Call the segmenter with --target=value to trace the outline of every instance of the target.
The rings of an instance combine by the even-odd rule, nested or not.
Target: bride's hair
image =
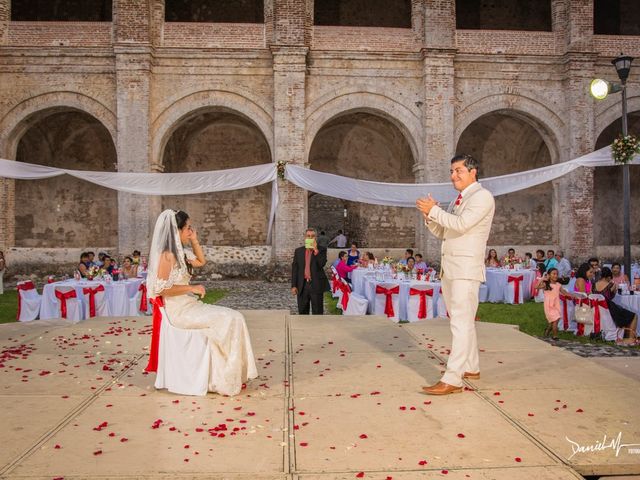
[[[176,220],[176,223],[178,230],[182,230],[185,226],[187,221],[190,217],[186,212],[180,210],[176,212],[175,216]],[[191,276],[193,273],[193,267],[188,260],[186,254],[184,256],[185,265],[186,264],[187,271]],[[176,252],[172,252],[176,258],[177,258]]]

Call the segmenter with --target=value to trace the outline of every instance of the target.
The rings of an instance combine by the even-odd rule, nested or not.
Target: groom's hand
[[[416,201],[416,205],[419,211],[422,212],[426,219],[432,208],[439,204],[432,197],[430,193],[426,198],[420,198]]]

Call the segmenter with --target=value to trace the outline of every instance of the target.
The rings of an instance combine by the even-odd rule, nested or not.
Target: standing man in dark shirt
[[[310,308],[314,314],[323,314],[323,302],[324,292],[329,290],[329,283],[324,270],[327,259],[327,252],[326,248],[319,247],[316,238],[316,231],[312,228],[308,228],[305,233],[305,245],[300,247],[295,250],[292,266],[291,281],[291,288],[292,294],[297,296],[298,310],[300,314],[310,314]]]

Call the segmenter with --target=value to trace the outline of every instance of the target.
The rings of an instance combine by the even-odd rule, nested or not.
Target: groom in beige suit
[[[450,319],[450,326],[452,333],[452,345],[446,371],[439,383],[422,389],[429,395],[445,395],[462,391],[463,378],[480,378],[479,357],[475,325],[480,283],[485,281],[484,255],[495,209],[495,203],[492,194],[477,182],[478,162],[469,155],[456,155],[451,161],[451,179],[454,187],[459,193],[457,199],[449,205],[447,211],[443,210],[431,196],[417,200],[417,207],[423,214],[427,227],[438,238],[442,240],[441,257],[441,270],[442,292]]]

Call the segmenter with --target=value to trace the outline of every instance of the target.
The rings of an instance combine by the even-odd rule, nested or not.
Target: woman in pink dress
[[[558,324],[562,316],[560,305],[560,294],[568,296],[574,296],[566,291],[558,281],[558,269],[552,268],[542,276],[536,288],[544,291],[544,311],[548,324],[544,332],[543,336],[547,338],[551,332],[553,340],[558,340]]]

